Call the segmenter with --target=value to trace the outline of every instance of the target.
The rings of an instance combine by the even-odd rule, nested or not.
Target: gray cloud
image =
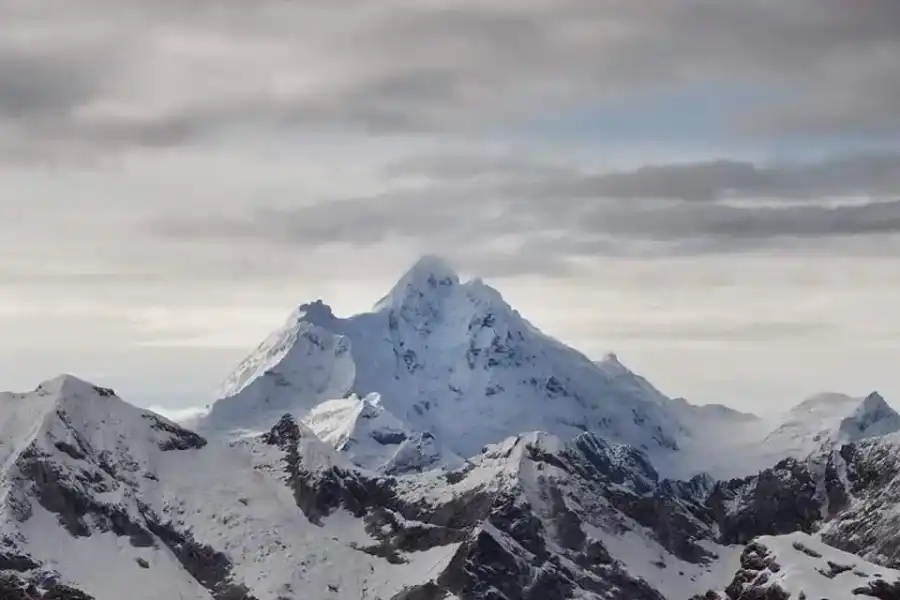
[[[0,88],[0,115],[13,119],[61,117],[99,92],[103,69],[93,69],[89,63],[78,58],[44,54],[17,49],[0,49],[0,81],[4,82]]]
[[[388,166],[387,173],[419,176],[429,183],[364,197],[324,201],[303,207],[260,208],[238,215],[190,217],[164,214],[148,223],[151,234],[165,239],[311,247],[334,244],[362,247],[401,239],[472,258],[479,268],[504,272],[564,272],[567,258],[589,256],[645,256],[743,251],[789,244],[806,244],[845,238],[871,241],[900,232],[900,154],[838,156],[817,163],[759,166],[749,163],[723,161],[646,167],[631,171],[588,176],[554,164],[531,170],[529,161],[496,157],[481,163],[472,156],[424,157]]]
[[[869,153],[837,156],[813,163],[792,163],[764,165],[732,160],[724,160],[644,166],[632,171],[586,174],[573,167],[515,156],[482,156],[462,155],[422,156],[400,162],[386,169],[390,175],[415,175],[434,180],[453,181],[492,180],[507,187],[510,194],[531,195],[546,199],[566,197],[637,199],[646,198],[673,199],[691,201],[713,201],[727,198],[758,197],[793,200],[859,196],[868,197],[900,196],[900,153]]]
[[[886,135],[900,130],[900,74],[895,66],[900,50],[897,3],[893,0],[797,0],[789,5],[773,0],[687,0],[675,3],[652,0],[625,3],[608,0],[534,0],[486,4],[460,0],[449,6],[397,0],[375,4],[355,0],[343,3],[265,1],[250,9],[242,3],[171,0],[155,3],[152,11],[136,1],[86,0],[68,8],[51,2],[4,3],[0,8],[5,35],[14,42],[0,46],[0,72],[8,83],[0,92],[0,120],[15,118],[21,139],[40,137],[82,146],[171,145],[244,127],[329,127],[385,133],[478,132],[485,126],[512,127],[530,117],[596,107],[607,101],[695,88],[715,96],[717,88],[759,89],[767,100],[732,116],[735,125],[756,132],[866,132]]]
[[[559,189],[548,188],[546,192],[552,194],[630,198],[668,198],[703,201],[718,200],[729,196],[738,197],[758,196],[793,199],[814,199],[831,196],[843,197],[855,195],[876,196],[900,194],[900,155],[868,155],[837,158],[811,165],[757,166],[751,163],[725,160],[699,163],[642,167],[634,172],[607,174],[583,178]]]

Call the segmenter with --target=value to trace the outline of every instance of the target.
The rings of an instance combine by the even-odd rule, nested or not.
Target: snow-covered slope
[[[151,414],[140,411],[116,398],[110,390],[96,387],[66,375],[41,384],[34,392],[26,394],[3,394],[0,398],[0,430],[3,466],[0,476],[0,506],[3,534],[0,555],[21,557],[21,570],[41,587],[55,583],[72,584],[99,599],[117,597],[133,585],[131,598],[151,600],[169,592],[190,599],[211,599],[210,592],[186,572],[166,544],[154,544],[143,513],[141,483],[154,476],[154,461],[165,453],[203,447],[205,440]]]
[[[285,411],[303,419],[323,401],[379,393],[383,407],[412,430],[429,433],[456,455],[472,456],[485,445],[528,430],[542,430],[567,438],[588,431],[647,450],[652,455],[674,453],[685,430],[669,400],[645,380],[628,370],[613,355],[598,363],[537,330],[504,301],[497,291],[478,280],[461,283],[457,275],[439,259],[425,258],[418,262],[372,310],[343,320],[321,302],[301,306],[281,329],[271,335],[228,377],[219,399],[201,425],[203,432],[262,430]]]
[[[763,464],[771,464],[784,457],[804,458],[823,449],[834,448],[846,443],[851,443],[900,431],[900,416],[876,391],[862,399],[835,393],[819,394],[808,399],[789,411],[761,443]]]
[[[378,394],[373,393],[361,399],[356,394],[342,399],[326,401],[313,408],[303,421],[318,437],[338,450],[350,454],[355,463],[365,468],[395,474],[412,471],[419,471],[438,466],[454,468],[462,464],[463,459],[442,447],[432,434],[411,431],[408,426],[385,409]]]
[[[713,600],[724,598],[735,600],[841,599],[866,598],[892,599],[900,595],[900,572],[874,564],[825,544],[816,536],[797,532],[780,536],[761,536],[747,546],[740,558],[740,566],[731,584],[720,593],[712,592],[703,596],[697,596],[698,600]]]
[[[683,477],[704,472],[721,479],[751,475],[770,467],[787,457],[802,460],[838,449],[843,445],[869,439],[878,439],[900,431],[900,416],[878,393],[874,392],[862,399],[838,393],[822,393],[809,398],[786,412],[761,418],[720,405],[694,406],[679,398],[672,400],[679,412],[679,418],[690,435],[681,440],[682,452],[675,456],[676,466],[668,471]]]
[[[227,445],[208,441],[158,416],[125,403],[112,392],[66,375],[43,384],[32,393],[0,395],[0,428],[3,465],[0,480],[0,597],[11,597],[13,586],[34,586],[32,597],[44,590],[52,598],[81,598],[75,595],[59,595],[58,584],[73,587],[98,600],[180,598],[184,600],[271,600],[301,597],[315,599],[391,597],[403,587],[421,582],[423,575],[449,558],[454,548],[444,545],[421,552],[403,552],[401,565],[356,549],[370,539],[359,519],[340,511],[316,523],[306,518],[289,486],[285,485],[281,451],[254,438]],[[309,432],[293,452],[311,474],[350,466],[344,458]]]
[[[459,468],[386,477],[358,468],[307,427],[285,414],[269,432],[232,441],[209,441],[158,416],[126,404],[110,391],[67,376],[43,384],[32,393],[3,395],[0,405],[0,430],[4,435],[0,585],[69,586],[97,600],[166,598],[237,600],[467,598],[641,598],[663,600],[662,588],[699,591],[721,548],[711,539],[714,529],[701,504],[708,481],[672,482],[662,481],[643,452],[583,433],[567,443],[545,433],[522,434],[486,448]]]

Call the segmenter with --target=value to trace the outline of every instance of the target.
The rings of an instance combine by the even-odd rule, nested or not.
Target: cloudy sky
[[[765,412],[826,389],[863,395],[874,388],[900,403],[897,351],[900,340],[900,4],[894,0],[270,0],[0,0],[0,389],[26,389],[64,370],[111,385],[134,403],[170,407],[204,404],[235,362],[298,303],[323,296],[342,314],[367,309],[421,252],[445,255],[465,274],[481,275],[542,329],[597,357],[610,350],[669,394]]]

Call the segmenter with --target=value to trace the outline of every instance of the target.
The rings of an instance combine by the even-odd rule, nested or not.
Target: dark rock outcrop
[[[864,586],[856,588],[851,592],[855,595],[876,598],[879,600],[900,600],[900,582],[889,583],[882,580],[877,580]]]
[[[159,448],[164,451],[199,449],[207,445],[207,441],[203,437],[191,431],[157,417],[156,415],[144,414],[143,417],[149,422],[152,429],[169,434],[167,438],[159,443]]]
[[[752,541],[744,550],[740,558],[741,567],[737,572],[733,580],[724,591],[729,600],[788,600],[790,594],[777,584],[769,582],[771,574],[780,570],[780,566],[771,552],[765,546]]]
[[[755,476],[716,483],[706,502],[720,528],[722,542],[729,544],[745,544],[759,535],[776,535],[799,531],[812,532],[821,521],[822,500],[819,495],[816,478],[806,464],[789,458]]]
[[[5,600],[95,600],[93,597],[75,588],[57,583],[53,583],[44,589],[14,573],[0,573],[0,599]]]

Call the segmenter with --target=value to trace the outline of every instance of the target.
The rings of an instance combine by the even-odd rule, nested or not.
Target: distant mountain
[[[285,412],[305,419],[320,403],[354,395],[378,394],[380,406],[409,430],[429,434],[455,455],[472,456],[484,446],[524,431],[538,430],[569,438],[586,431],[643,449],[653,455],[676,453],[685,431],[676,407],[648,382],[623,366],[613,354],[597,364],[577,351],[538,331],[505,302],[497,291],[478,280],[461,283],[457,274],[437,258],[421,259],[370,312],[340,319],[321,301],[301,306],[286,322],[241,363],[224,384],[221,397],[199,427],[208,432],[260,431]]]
[[[732,424],[749,423],[761,423],[760,417],[754,414],[740,411],[721,404],[693,405],[683,398],[674,398],[672,403],[678,406],[684,419],[709,424],[719,423],[727,426]]]
[[[843,444],[886,435],[900,431],[900,416],[876,391],[862,399],[835,393],[819,394],[804,401],[785,414],[777,425],[761,442],[763,461],[768,462],[788,456],[804,458],[823,449],[836,448]]]

